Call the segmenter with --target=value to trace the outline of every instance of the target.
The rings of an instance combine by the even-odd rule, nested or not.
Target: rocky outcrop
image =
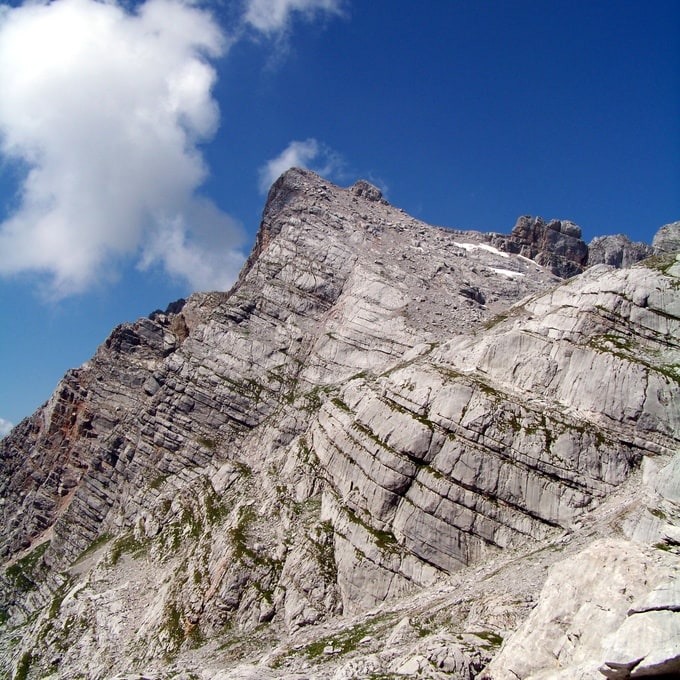
[[[5,528],[0,553],[5,559],[28,547],[47,530],[59,532],[61,525],[55,526],[57,519],[70,508],[86,505],[88,512],[78,512],[78,526],[68,529],[67,543],[74,543],[73,551],[68,551],[71,558],[100,532],[101,510],[108,508],[117,490],[107,490],[109,480],[124,452],[124,439],[117,432],[124,430],[126,420],[136,420],[143,407],[147,392],[154,389],[153,369],[179,346],[185,325],[181,319],[156,315],[156,320],[145,319],[118,327],[87,365],[67,373],[48,402],[33,417],[22,422],[3,443],[0,453],[2,464],[2,515]],[[177,328],[176,333],[171,330],[173,323]]]
[[[587,245],[581,240],[581,228],[570,221],[556,220],[546,221],[539,217],[524,216],[519,218],[509,235],[490,234],[490,242],[504,251],[520,254],[531,259],[548,268],[559,278],[569,278],[583,272],[586,267],[603,264],[619,268],[627,268],[638,262],[657,254],[668,254],[680,250],[680,222],[671,223],[660,228],[654,238],[652,245],[641,242],[633,242],[624,234],[596,237]]]
[[[519,546],[528,539],[546,538],[555,527],[566,527],[622,483],[645,454],[671,454],[677,445],[680,419],[666,408],[676,404],[678,345],[675,339],[680,328],[663,314],[668,287],[658,291],[659,278],[647,269],[613,271],[600,269],[512,310],[512,316],[482,334],[456,338],[433,349],[419,347],[374,382],[362,377],[350,381],[335,399],[325,405],[310,433],[333,495],[371,531],[388,531],[394,547],[388,558],[372,557],[384,569],[414,579],[409,562],[399,563],[394,552],[399,547],[440,569],[448,572],[489,557],[495,549]],[[643,307],[626,300],[635,290]]]
[[[662,226],[655,235],[652,242],[652,245],[655,251],[661,253],[672,253],[680,250],[680,220],[672,223]]]
[[[672,457],[679,447],[680,265],[671,254],[622,270],[598,265],[564,283],[551,271],[580,256],[578,227],[527,221],[517,234],[552,249],[547,268],[521,254],[482,234],[431,228],[387,203],[378,189],[363,181],[343,190],[306,171],[292,169],[276,181],[269,194],[255,246],[232,291],[200,294],[115,330],[87,364],[67,374],[50,401],[0,444],[4,621],[0,641],[0,666],[7,675],[109,678],[121,674],[214,678],[275,677],[355,678],[375,674],[476,677],[509,637],[532,608],[547,572],[564,552],[588,551],[588,542],[611,531],[606,507],[627,490],[642,466],[661,499],[651,515],[642,497],[616,514],[619,531],[641,543],[651,563],[656,542],[671,561],[678,529]],[[597,663],[629,663],[612,641],[611,654]],[[598,529],[579,530],[600,515]]]
[[[588,265],[605,264],[619,268],[628,267],[654,254],[654,248],[642,242],[633,242],[626,236],[622,234],[617,235],[597,237],[592,240],[588,246]]]
[[[560,278],[568,278],[582,272],[588,261],[588,247],[581,238],[581,228],[572,222],[564,220],[552,220],[548,222],[539,217],[523,216],[518,219],[509,236],[494,235],[493,243],[510,253],[516,253],[534,260]]]
[[[618,529],[616,538],[608,537],[593,541],[584,549],[553,567],[543,588],[537,604],[520,628],[506,642],[483,676],[489,680],[519,677],[534,680],[541,678],[567,678],[572,679],[601,678],[676,677],[680,668],[680,651],[677,644],[680,621],[680,562],[678,558],[677,467],[680,463],[680,454],[676,453],[662,465],[652,457],[644,459],[642,476],[606,514],[618,516],[609,526]],[[644,525],[649,533],[643,539],[639,527]]]
[[[680,617],[680,601],[677,590],[678,558],[653,548],[647,549],[619,539],[602,539],[575,556],[553,567],[536,606],[519,630],[515,633],[486,670],[489,680],[516,679],[561,678],[574,680],[601,677],[622,679],[653,676],[672,677],[680,668],[680,651],[677,646]]]

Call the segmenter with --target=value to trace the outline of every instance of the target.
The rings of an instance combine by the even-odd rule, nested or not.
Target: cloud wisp
[[[239,223],[199,193],[208,171],[199,147],[216,133],[221,113],[212,92],[217,76],[215,61],[226,56],[232,43],[254,33],[271,39],[275,49],[286,42],[294,16],[308,21],[342,14],[342,0],[246,0],[229,38],[210,13],[191,0],[147,0],[133,8],[122,0],[32,0],[19,7],[0,6],[0,156],[20,178],[14,204],[0,221],[0,276],[35,274],[47,299],[57,300],[116,279],[121,265],[136,259],[141,270],[161,265],[169,275],[185,280],[192,290],[229,288],[243,263],[244,231]],[[292,165],[322,164],[318,171],[329,173],[338,159],[314,139],[293,143],[260,171],[261,186]]]
[[[26,271],[41,273],[52,298],[83,292],[95,283],[116,277],[115,263],[145,248],[145,262],[169,263],[169,253],[158,246],[164,233],[177,241],[179,231],[183,249],[215,253],[209,237],[220,231],[213,229],[198,240],[193,232],[196,217],[208,211],[230,235],[224,264],[233,274],[241,232],[233,220],[195,196],[208,171],[196,144],[211,138],[219,122],[219,110],[210,92],[217,75],[210,61],[227,53],[227,38],[209,14],[182,0],[149,0],[131,13],[116,4],[85,0],[59,0],[3,9],[0,14],[0,152],[24,171],[15,211],[0,225],[0,274],[11,275]],[[191,270],[178,264],[169,270],[197,285]]]
[[[263,164],[259,170],[259,186],[261,193],[266,193],[273,182],[284,172],[293,167],[300,167],[308,169],[325,176],[330,176],[339,171],[342,165],[342,158],[330,148],[313,138],[302,141],[292,141],[279,155]]]
[[[343,0],[247,0],[244,15],[244,22],[259,32],[269,36],[287,31],[293,16],[297,14],[309,20],[321,15],[343,16]]]
[[[0,439],[1,439],[8,435],[14,426],[11,422],[5,419],[0,417]]]

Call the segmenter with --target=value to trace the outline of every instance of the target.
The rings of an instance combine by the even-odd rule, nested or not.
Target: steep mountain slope
[[[232,292],[202,294],[114,331],[88,364],[67,374],[48,403],[0,443],[4,617],[0,666],[12,677],[107,678],[123,672],[159,677],[349,677],[420,672],[423,677],[474,677],[495,654],[498,642],[527,615],[553,561],[611,531],[609,513],[616,514],[622,543],[636,539],[656,570],[647,590],[629,585],[641,597],[674,572],[678,490],[663,484],[662,468],[677,480],[675,456],[680,442],[680,322],[679,263],[669,254],[622,271],[598,266],[564,283],[547,270],[498,236],[431,228],[386,203],[378,190],[363,181],[343,190],[306,171],[291,169],[271,189],[253,252]],[[574,224],[547,229],[572,239],[558,260],[539,248],[525,251],[560,272],[572,251],[585,263]],[[520,649],[546,647],[519,630],[514,653],[511,637],[488,672],[502,678]],[[538,655],[520,678],[543,668]],[[589,648],[587,666],[605,661]],[[521,576],[505,582],[519,563]]]

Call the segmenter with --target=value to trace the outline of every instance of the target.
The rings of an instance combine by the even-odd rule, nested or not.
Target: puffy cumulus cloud
[[[297,13],[309,18],[319,14],[342,15],[344,0],[246,0],[244,17],[244,21],[258,31],[267,35],[284,31],[288,26],[292,15]]]
[[[273,182],[284,172],[293,167],[300,167],[308,169],[325,176],[331,176],[339,170],[342,164],[340,156],[330,148],[322,144],[313,138],[302,141],[292,141],[279,155],[265,163],[259,170],[259,188],[262,193],[266,193]]]
[[[8,435],[14,426],[11,422],[5,419],[0,417],[0,439]]]
[[[189,218],[195,228],[187,230],[186,215],[179,215],[158,223],[146,245],[138,267],[144,270],[156,264],[162,265],[170,275],[188,281],[193,290],[227,290],[232,284],[245,259],[241,252],[233,248],[233,244],[240,241],[240,225],[215,207],[210,201],[198,199],[192,202]]]
[[[115,275],[116,262],[144,251],[143,266],[159,261],[173,273],[205,288],[222,286],[233,279],[243,258],[239,254],[241,234],[237,224],[208,202],[195,196],[208,171],[196,144],[211,138],[219,122],[219,111],[210,91],[217,77],[210,60],[225,54],[229,43],[213,18],[188,0],[149,0],[130,12],[117,3],[88,0],[45,0],[0,10],[0,152],[23,171],[16,207],[0,226],[0,275],[12,275],[28,271],[48,275],[50,295],[57,298],[86,290],[92,284]],[[209,215],[208,225],[197,226],[196,218]],[[181,253],[190,256],[191,264],[178,262]]]

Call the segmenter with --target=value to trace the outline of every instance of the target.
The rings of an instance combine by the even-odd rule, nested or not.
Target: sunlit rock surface
[[[378,189],[363,181],[343,190],[306,171],[290,170],[275,183],[269,195],[255,246],[234,288],[229,293],[201,293],[114,331],[87,364],[68,373],[48,402],[0,443],[2,594],[1,673],[22,678],[310,678],[639,677],[651,669],[675,670],[672,646],[679,606],[676,589],[680,490],[680,262],[667,250],[627,269],[587,265],[588,249],[572,222],[522,218],[509,237],[429,227],[387,203]]]

